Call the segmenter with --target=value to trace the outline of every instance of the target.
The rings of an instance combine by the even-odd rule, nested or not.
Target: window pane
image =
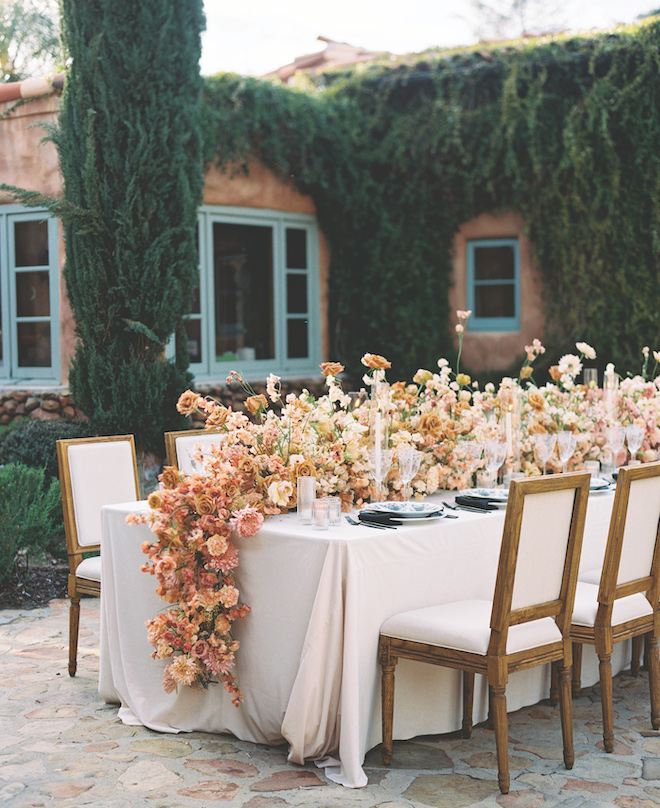
[[[307,269],[307,231],[300,229],[286,228],[286,260],[287,268],[292,269]]]
[[[46,271],[16,272],[16,312],[18,317],[50,316],[50,302],[49,273]]]
[[[187,336],[187,348],[189,356],[190,363],[198,363],[202,361],[201,319],[188,319],[185,324],[185,328]]]
[[[288,351],[288,358],[305,358],[309,356],[308,339],[308,321],[305,319],[289,319],[287,327]]]
[[[515,276],[514,247],[510,245],[506,246],[476,247],[474,251],[474,260],[475,280],[479,281],[492,280],[513,280]]]
[[[510,318],[515,317],[515,286],[512,284],[494,284],[475,287],[475,316],[479,318]]]
[[[19,267],[38,266],[47,266],[49,262],[48,239],[48,223],[44,221],[25,221],[14,223],[15,253],[15,266]]]
[[[195,314],[199,314],[201,311],[201,303],[200,288],[198,284],[194,291],[193,296],[190,313]]]
[[[287,312],[291,314],[295,313],[299,314],[307,312],[307,276],[302,274],[297,274],[289,273],[287,276]]]
[[[49,323],[37,322],[39,323],[18,323],[17,328],[18,350],[18,367],[49,367],[51,363],[51,336]]]
[[[230,361],[234,359],[238,350],[242,348],[252,348],[256,359],[274,359],[274,324],[272,228],[267,226],[213,223],[213,241],[216,335],[216,358],[220,361]]]

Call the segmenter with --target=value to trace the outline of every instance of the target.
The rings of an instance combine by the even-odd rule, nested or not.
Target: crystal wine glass
[[[369,449],[369,456],[372,469],[372,474],[375,480],[378,499],[381,500],[384,498],[383,483],[390,469],[393,457],[393,450],[389,449],[378,448],[376,449]]]
[[[577,436],[570,431],[560,431],[557,435],[557,446],[560,459],[562,463],[562,470],[565,474],[567,470],[567,465],[574,452],[577,445]]]
[[[496,475],[498,470],[506,458],[507,452],[507,443],[497,438],[489,438],[484,441],[484,454],[489,487],[495,487],[497,479]]]
[[[643,427],[638,424],[631,424],[625,427],[625,437],[628,449],[630,453],[630,460],[632,461],[636,459],[636,455],[641,447],[644,437],[645,431]]]
[[[465,457],[468,467],[469,477],[471,478],[483,453],[483,445],[477,441],[470,440],[464,443],[463,448],[465,452]]]
[[[399,444],[397,451],[399,470],[399,474],[404,484],[404,501],[408,501],[411,495],[410,484],[419,471],[423,453],[408,444]]]
[[[542,464],[542,473],[545,475],[547,471],[547,463],[554,451],[557,441],[557,435],[548,433],[537,433],[533,436],[536,450]]]
[[[606,429],[607,440],[612,452],[612,460],[615,470],[618,466],[618,456],[624,445],[625,429],[620,425],[615,425]]]

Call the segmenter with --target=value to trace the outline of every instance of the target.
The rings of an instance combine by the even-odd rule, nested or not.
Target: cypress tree
[[[57,130],[53,133],[64,183],[64,198],[56,210],[63,217],[66,243],[65,281],[79,340],[69,378],[70,390],[77,406],[89,416],[99,433],[134,433],[139,449],[161,452],[163,431],[182,427],[175,406],[178,395],[192,383],[185,350],[169,361],[165,356],[166,341],[181,328],[190,306],[198,271],[196,240],[197,214],[203,191],[200,121],[202,83],[199,66],[204,19],[201,0],[62,0],[62,38],[69,65]]]

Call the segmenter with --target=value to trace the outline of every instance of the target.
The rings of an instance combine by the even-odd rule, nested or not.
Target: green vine
[[[366,349],[386,355],[403,378],[453,352],[454,313],[449,311],[453,239],[461,224],[484,212],[515,208],[523,217],[544,283],[545,335],[549,358],[573,349],[576,339],[592,344],[603,361],[614,361],[619,372],[636,371],[642,345],[660,346],[660,159],[659,68],[660,22],[654,17],[644,24],[589,38],[554,38],[491,48],[450,52],[434,51],[392,62],[323,74],[296,89],[226,73],[206,80],[205,135],[206,159],[228,170],[244,170],[253,156],[314,199],[321,227],[330,244],[330,326],[333,356],[356,359]]]

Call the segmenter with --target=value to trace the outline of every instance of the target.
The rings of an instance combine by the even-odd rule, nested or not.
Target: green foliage
[[[45,551],[57,558],[66,559],[66,551],[59,481],[55,479],[48,482],[43,470],[17,464],[11,464],[0,467],[0,585],[9,577],[16,563],[18,554],[38,553]]]
[[[0,464],[20,464],[44,470],[48,481],[59,476],[56,445],[56,440],[93,436],[95,433],[88,421],[72,421],[60,419],[46,421],[23,419],[18,423],[17,427],[0,439]]]
[[[164,3],[160,0],[85,0],[62,0],[63,43],[71,60],[57,129],[52,135],[58,151],[65,187],[64,200],[49,205],[64,220],[67,262],[64,273],[80,344],[69,379],[72,396],[100,433],[132,432],[140,449],[153,449],[172,420],[163,421],[161,415],[174,410],[178,395],[192,382],[183,353],[171,362],[164,359],[164,346],[189,311],[197,278],[196,223],[203,186],[200,127],[201,78],[199,74],[200,36],[204,21],[201,0]]]
[[[660,78],[660,22],[653,19],[639,26],[589,38],[552,38],[498,48],[429,53],[382,64],[322,74],[303,91],[227,74],[206,80],[205,157],[230,171],[242,170],[253,156],[313,198],[331,252],[329,329],[333,355],[349,362],[349,371],[359,373],[358,356],[366,350],[386,355],[401,378],[408,377],[420,366],[432,367],[439,356],[453,355],[453,313],[449,312],[453,240],[461,224],[485,212],[518,209],[524,220],[544,286],[545,338],[549,356],[572,350],[577,339],[594,345],[602,362],[614,361],[619,372],[638,371],[641,346],[660,346],[660,209]]]

